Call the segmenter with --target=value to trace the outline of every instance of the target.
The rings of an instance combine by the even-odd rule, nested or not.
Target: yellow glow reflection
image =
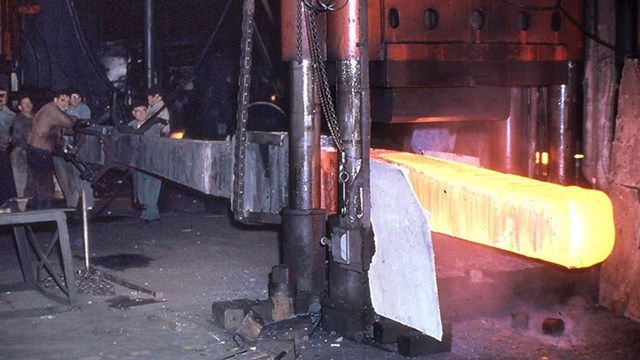
[[[184,131],[177,131],[179,132],[174,132],[170,134],[170,138],[178,139],[182,139],[184,136]]]

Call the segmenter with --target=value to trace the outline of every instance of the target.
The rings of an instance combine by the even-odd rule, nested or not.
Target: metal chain
[[[324,59],[322,53],[315,18],[315,11],[305,6],[305,15],[307,31],[310,44],[312,58],[313,68],[315,74],[314,78],[317,86],[316,87],[320,100],[323,112],[327,121],[328,127],[337,149],[340,153],[344,153],[344,146],[340,134],[340,130],[327,78]]]
[[[244,0],[243,9],[242,35],[241,50],[239,84],[238,97],[237,101],[238,107],[236,118],[235,150],[233,199],[234,203],[234,212],[236,219],[240,220],[244,218],[244,200],[243,195],[244,191],[245,159],[246,154],[247,132],[248,113],[251,77],[252,55],[252,40],[254,24],[255,0]]]
[[[302,3],[303,0],[299,0],[297,3],[297,29],[296,27],[297,34],[297,38],[296,59],[299,66],[302,62],[302,53],[303,49],[302,38],[302,10],[303,12]]]
[[[305,10],[305,17],[313,68],[315,85],[316,92],[320,99],[321,106],[326,119],[328,127],[335,144],[338,151],[338,179],[340,196],[339,207],[340,216],[347,216],[349,198],[347,192],[348,184],[350,177],[346,169],[347,159],[344,144],[342,139],[335,109],[332,99],[325,67],[325,61],[322,54],[315,18],[315,9],[306,5]]]

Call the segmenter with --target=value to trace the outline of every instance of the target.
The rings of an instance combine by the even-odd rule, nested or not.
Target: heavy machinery
[[[382,255],[384,247],[402,249],[400,238],[412,237],[425,248],[408,262],[426,264],[424,277],[416,280],[429,285],[416,291],[430,294],[430,301],[413,303],[401,312],[428,314],[424,320],[389,316],[438,339],[442,336],[428,221],[423,211],[406,210],[419,202],[431,215],[432,230],[572,268],[588,267],[604,260],[613,246],[612,206],[604,193],[564,186],[575,182],[578,74],[583,60],[583,1],[523,1],[463,0],[459,1],[343,0],[281,0],[282,60],[289,65],[289,132],[255,132],[248,129],[255,0],[244,0],[236,133],[227,141],[207,141],[150,137],[124,133],[112,126],[94,126],[82,131],[82,145],[72,151],[83,162],[101,167],[91,178],[95,182],[112,167],[127,167],[153,174],[214,196],[229,198],[235,219],[247,223],[282,223],[282,261],[296,281],[295,305],[296,313],[321,313],[323,326],[360,341],[370,334],[381,296],[402,297],[388,306],[398,306],[409,294],[380,294],[376,289],[392,287],[411,268],[372,268],[374,256]],[[407,154],[372,150],[372,143],[418,152],[468,158],[481,168]],[[385,202],[383,196],[402,196],[403,202]],[[322,136],[323,122],[330,136]],[[402,141],[388,142],[393,135]],[[396,214],[406,214],[401,223]],[[398,277],[383,277],[393,271]]]

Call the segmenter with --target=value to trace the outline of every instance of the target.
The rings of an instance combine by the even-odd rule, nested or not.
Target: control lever
[[[63,158],[67,161],[72,163],[80,172],[80,178],[87,181],[91,181],[94,174],[93,172],[82,159],[78,156],[78,148],[72,145],[68,144],[63,147]]]

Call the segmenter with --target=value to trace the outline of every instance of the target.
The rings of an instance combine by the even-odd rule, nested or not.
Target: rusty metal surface
[[[359,18],[360,14],[359,7],[359,1],[348,1],[340,10],[328,13],[327,22],[327,55],[329,60],[339,60],[358,59],[360,52],[359,47],[360,37]]]
[[[581,61],[584,57],[584,41],[581,31],[570,21],[575,20],[579,26],[583,21],[583,0],[562,1],[561,6],[563,11],[552,10],[557,2],[553,0],[532,1],[528,0],[514,2],[487,0],[456,0],[454,7],[449,0],[419,0],[413,1],[391,0],[368,1],[368,35],[369,55],[372,61],[462,61],[513,60],[530,62],[561,61]],[[354,5],[345,7],[327,16],[318,16],[320,34],[327,28],[327,52],[330,60],[340,60],[355,56],[358,47],[349,47],[347,25],[357,16]],[[281,7],[282,25],[282,57],[286,62],[295,59],[296,49],[296,0],[284,0]],[[474,24],[479,13],[484,20],[484,26],[476,30]],[[437,24],[425,19],[427,13],[436,14]],[[552,27],[553,17],[559,19],[557,31]],[[392,21],[394,8],[397,14],[398,22]],[[571,16],[570,20],[563,12]]]
[[[298,33],[298,23],[297,2],[300,0],[282,0],[280,5],[281,15],[281,31],[282,61],[292,61],[296,60],[298,51],[298,43],[297,39]],[[302,59],[311,59],[306,31],[304,29],[306,25],[303,15],[301,20],[302,31],[300,35],[302,36],[301,50]],[[316,17],[316,22],[320,39],[324,53],[326,45],[323,40],[326,38],[326,17],[323,15]]]
[[[447,43],[425,44],[403,43],[399,44],[386,44],[386,60],[397,61],[433,60],[448,61],[498,61],[502,60],[513,61],[567,61],[569,56],[567,46],[563,44],[515,44],[501,43],[497,44],[485,43],[451,44]]]
[[[326,210],[328,214],[332,215],[337,213],[338,191],[338,155],[334,146],[328,143],[330,140],[324,137],[326,144],[322,144],[321,159],[321,182],[322,186],[321,201],[321,208]]]
[[[372,118],[374,122],[395,123],[404,123],[483,120],[505,120],[509,115],[509,89],[496,87],[477,87],[473,88],[430,88],[408,89],[404,88],[384,89],[375,89],[371,90]]]
[[[461,87],[480,86],[543,86],[567,83],[567,62],[555,61],[537,61],[533,62],[513,61],[483,61],[479,62],[459,61],[386,61],[372,64],[372,87],[444,87],[457,86]]]
[[[583,0],[562,1],[560,10],[555,0],[524,0],[515,2],[488,0],[458,0],[453,4],[448,0],[417,0],[413,1],[393,0],[369,1],[369,21],[371,52],[372,59],[384,60],[387,44],[429,43],[436,49],[441,46],[460,49],[464,49],[470,44],[493,44],[487,48],[500,44],[510,44],[514,50],[519,46],[524,50],[517,55],[520,60],[535,60],[537,56],[544,55],[545,60],[580,60],[583,56],[583,41],[581,31],[574,26],[563,12],[569,15],[581,25],[583,18]],[[562,59],[551,55],[554,53],[539,54],[525,50],[531,47],[535,49],[541,45],[564,48],[566,58]],[[439,60],[454,60],[446,53],[437,54]]]

